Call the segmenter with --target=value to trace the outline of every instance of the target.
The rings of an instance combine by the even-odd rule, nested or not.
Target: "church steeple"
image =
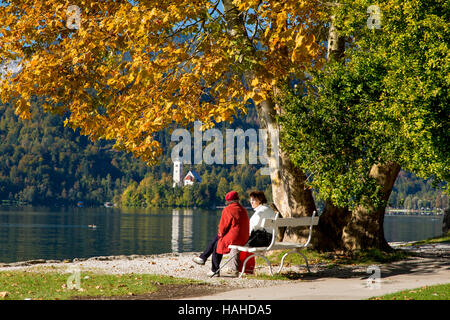
[[[183,185],[182,180],[183,180],[182,173],[183,175],[182,162],[179,160],[174,160],[173,163],[174,164],[173,171],[173,187],[177,186],[181,187]]]

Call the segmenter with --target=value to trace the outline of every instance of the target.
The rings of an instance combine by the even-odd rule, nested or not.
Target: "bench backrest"
[[[263,222],[263,226],[267,228],[289,227],[308,226],[313,226],[318,224],[319,218],[319,217],[302,217],[298,218],[283,218],[267,219]]]
[[[307,242],[303,245],[306,247],[309,243],[311,239],[313,226],[318,225],[319,217],[316,217],[316,210],[311,217],[287,218],[278,218],[279,212],[274,219],[266,219],[268,218],[263,219],[262,226],[270,230],[271,228],[272,237],[272,241],[267,250],[269,250],[274,245],[278,232],[278,227],[290,227],[309,226],[309,233]]]

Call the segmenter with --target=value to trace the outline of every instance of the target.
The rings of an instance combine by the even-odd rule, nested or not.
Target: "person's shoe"
[[[195,257],[191,260],[194,262],[200,265],[204,265],[205,264],[205,260],[201,259],[203,258],[197,257]]]
[[[215,271],[217,272],[211,271],[210,270],[207,274],[208,277],[212,277],[215,276],[220,277],[220,271]]]

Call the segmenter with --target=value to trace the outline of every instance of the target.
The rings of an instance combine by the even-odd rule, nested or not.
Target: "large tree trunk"
[[[328,42],[327,59],[328,61],[332,59],[339,61],[340,59],[341,61],[344,56],[345,48],[345,38],[340,36],[333,22],[334,17],[331,17],[332,21],[331,20],[329,31]]]
[[[358,207],[351,212],[347,207],[343,208],[335,207],[331,201],[326,201],[324,210],[320,217],[319,224],[312,240],[313,247],[322,251],[335,251],[348,252],[356,250],[362,250],[370,248],[377,248],[382,250],[389,251],[390,247],[387,243],[384,236],[384,220],[385,208],[400,168],[399,164],[393,163],[388,164],[372,166],[369,175],[377,180],[378,183],[383,186],[383,199],[386,204],[378,208],[369,205],[368,207]],[[328,40],[328,60],[335,60],[340,61],[343,59],[345,50],[345,39],[340,36],[332,21],[331,22]]]
[[[444,212],[443,223],[442,228],[442,232],[444,236],[448,234],[449,236],[450,234],[450,208],[447,208]]]
[[[325,201],[325,207],[320,217],[318,226],[315,231],[312,241],[312,245],[317,249],[324,251],[344,251],[345,246],[343,240],[343,230],[349,223],[352,214],[348,207],[342,208],[337,207],[330,201]],[[328,39],[327,61],[335,60],[339,61],[343,59],[345,51],[345,41],[344,37],[341,37],[333,22],[334,17],[331,17]]]
[[[283,217],[288,217],[311,216],[316,207],[311,190],[305,187],[306,176],[300,169],[294,166],[287,153],[281,150],[272,156],[272,150],[267,153],[271,155],[269,162],[273,200]],[[269,99],[264,101],[257,107],[258,117],[262,128],[267,129],[269,137],[279,136],[279,127],[275,119],[276,109],[273,101]],[[284,235],[284,241],[303,242],[308,235],[306,228],[287,228]],[[278,146],[270,145],[271,148],[278,149]]]
[[[396,179],[400,170],[400,166],[396,163],[389,163],[382,165],[373,165],[369,174],[383,187],[382,192],[382,199],[385,203],[377,208],[373,206],[365,207],[359,207],[352,211],[352,215],[348,224],[343,230],[343,238],[344,246],[347,251],[359,250],[371,248],[378,248],[387,251],[391,249],[385,239],[384,232],[384,221],[385,209],[394,185]]]
[[[390,163],[382,165],[376,165],[372,166],[369,176],[376,179],[379,184],[383,187],[382,192],[382,199],[385,203],[377,208],[371,205],[366,207],[360,206],[351,211],[346,208],[338,208],[329,202],[327,202],[319,221],[319,225],[313,241],[314,246],[321,251],[333,251],[350,252],[358,250],[363,250],[371,248],[377,248],[384,251],[390,251],[391,249],[385,239],[384,232],[384,218],[386,205],[391,193],[396,179],[400,170],[400,166],[396,163]]]
[[[325,201],[325,207],[320,217],[318,226],[314,229],[312,240],[312,244],[314,248],[320,251],[345,251],[345,246],[343,240],[343,228],[348,225],[352,214],[347,207],[341,208],[335,206],[329,201]]]
[[[293,165],[286,153],[278,150],[280,152],[273,157],[269,157],[269,164],[272,187],[273,200],[283,217],[306,216],[311,216],[313,211],[316,209],[311,190],[306,188],[304,184],[306,177],[303,172]],[[258,118],[261,128],[267,130],[268,137],[279,136],[279,127],[276,118],[277,112],[280,112],[280,108],[276,108],[274,101],[269,99],[264,101],[257,106]],[[231,0],[224,0],[223,4],[229,31],[234,37],[239,37],[244,40],[244,44],[246,40],[249,49],[254,50],[247,36],[241,16]],[[306,236],[304,228],[287,228],[283,239],[291,241],[304,241]],[[252,75],[250,71],[245,77],[248,83],[252,82]],[[268,149],[268,154],[273,154]],[[271,148],[278,147],[270,145]]]

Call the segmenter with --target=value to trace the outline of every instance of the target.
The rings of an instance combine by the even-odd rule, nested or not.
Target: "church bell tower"
[[[173,171],[173,187],[178,186],[182,187],[182,163],[180,160],[176,160],[172,163],[174,164]]]

